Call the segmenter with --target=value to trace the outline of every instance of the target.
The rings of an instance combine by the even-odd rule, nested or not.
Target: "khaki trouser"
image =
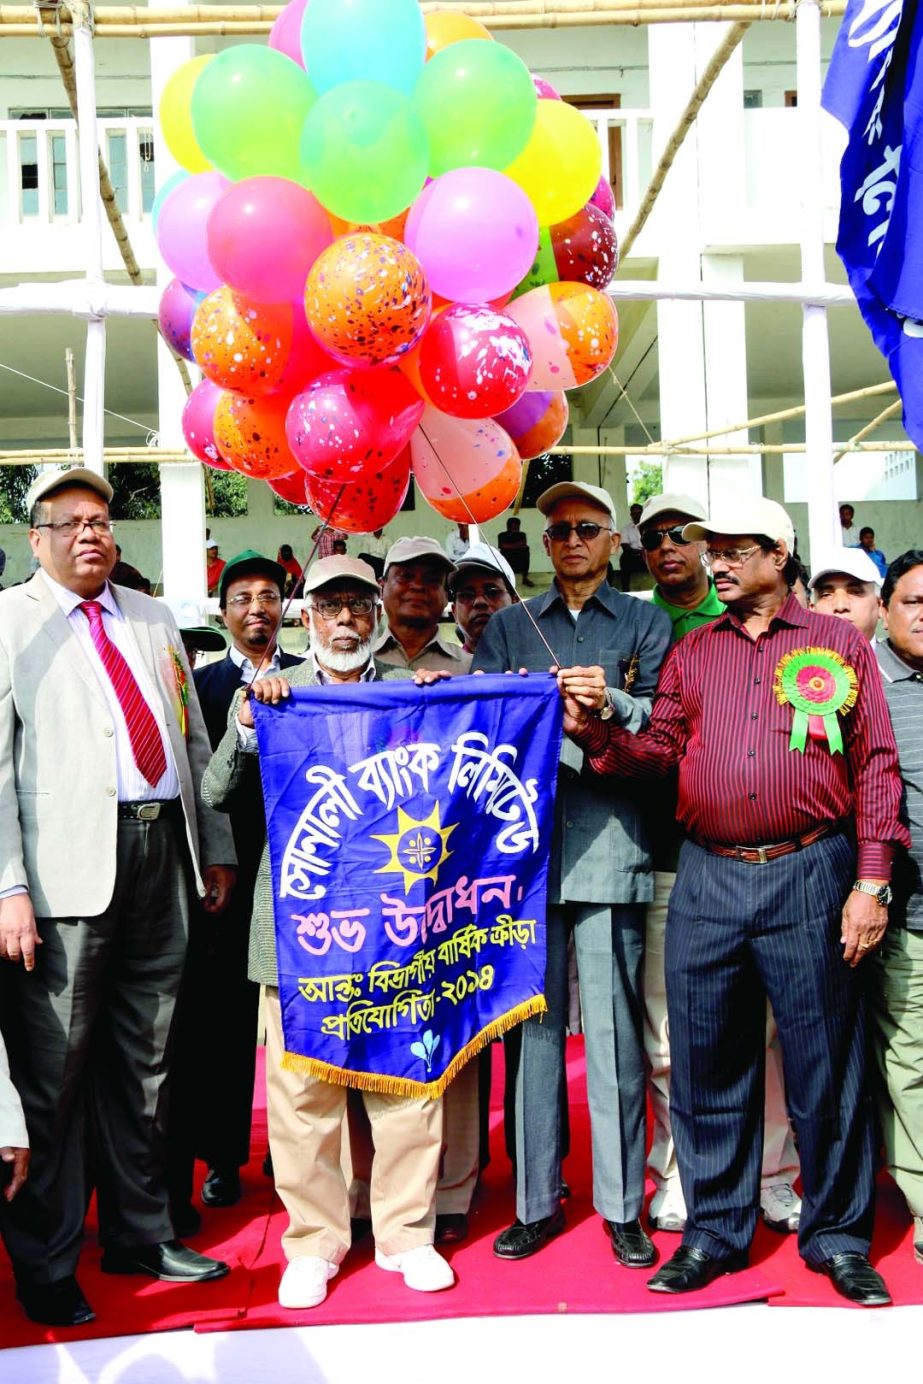
[[[278,989],[264,987],[264,1003],[267,1027],[266,1068],[269,1138],[276,1188],[289,1216],[289,1225],[281,1240],[287,1259],[313,1254],[339,1264],[351,1242],[348,1189],[341,1166],[341,1148],[348,1089],[281,1067],[284,1049]],[[434,1241],[434,1195],[443,1138],[443,1102],[370,1092],[361,1093],[370,1120],[375,1151],[371,1173],[371,1213],[376,1246],[387,1255],[398,1254]]]
[[[890,926],[880,952],[867,963],[874,967],[871,995],[871,1019],[876,1061],[881,1079],[879,1086],[879,1111],[889,1171],[903,1194],[913,1217],[923,1216],[923,934],[898,926]]]
[[[676,877],[674,873],[656,872],[654,899],[647,907],[643,989],[645,1010],[644,1045],[650,1071],[650,1093],[653,1122],[653,1135],[647,1163],[648,1171],[656,1185],[651,1214],[658,1215],[661,1203],[667,1196],[679,1215],[685,1213],[669,1115],[670,1050],[664,967],[664,941],[668,900]],[[764,1142],[761,1180],[764,1187],[782,1182],[790,1183],[798,1176],[799,1164],[787,1114],[781,1056],[774,1019],[767,1005],[766,1060],[766,1099],[764,1117]]]

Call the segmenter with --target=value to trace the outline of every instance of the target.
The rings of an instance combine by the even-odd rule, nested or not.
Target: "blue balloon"
[[[320,95],[338,84],[355,80],[374,80],[393,87],[409,96],[424,66],[426,39],[423,17],[417,0],[310,0],[303,17],[301,32],[302,52],[306,70],[314,88]]]
[[[151,218],[152,230],[155,234],[160,212],[165,201],[178,186],[192,175],[184,170],[179,170],[168,178],[157,192],[151,207]]]

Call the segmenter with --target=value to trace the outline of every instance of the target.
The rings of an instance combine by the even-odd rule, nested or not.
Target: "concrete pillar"
[[[161,467],[162,538],[164,595],[171,599],[192,598],[204,601],[206,597],[206,570],[204,544],[205,520],[205,495],[201,463],[192,461],[188,464],[171,464]],[[185,37],[151,39],[150,46],[152,108],[155,113],[155,156],[158,185],[162,185],[178,167],[161,137],[157,117],[162,91],[168,79],[181,64],[195,56],[194,40]],[[181,448],[185,446],[181,428],[181,415],[186,396],[178,370],[162,339],[157,337],[157,369],[160,443],[164,448]],[[172,276],[161,261],[157,273],[157,286],[163,289]],[[150,10],[164,7],[163,0],[150,0]],[[176,9],[176,0],[169,0],[169,7]]]

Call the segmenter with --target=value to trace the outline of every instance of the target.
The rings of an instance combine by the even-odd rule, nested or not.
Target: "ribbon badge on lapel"
[[[843,753],[843,742],[837,714],[845,715],[855,704],[858,694],[858,685],[855,671],[840,654],[830,648],[813,647],[789,652],[780,661],[774,674],[774,692],[780,705],[790,704],[795,710],[789,746],[790,750],[804,753],[808,736],[818,740],[826,740],[831,754]]]
[[[170,657],[176,698],[176,704],[175,708],[178,722],[184,739],[188,738],[188,706],[189,694],[188,681],[183,663],[178,651],[174,646],[170,644],[168,651]]]

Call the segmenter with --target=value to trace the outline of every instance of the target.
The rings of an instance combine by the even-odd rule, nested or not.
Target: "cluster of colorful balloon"
[[[448,519],[485,521],[498,515],[518,493],[522,461],[558,442],[568,420],[565,392],[594,378],[610,363],[617,345],[618,319],[605,289],[617,266],[611,191],[600,175],[601,149],[592,125],[474,19],[452,9],[423,15],[416,0],[291,0],[273,26],[267,46],[246,43],[194,59],[176,70],[163,93],[160,115],[165,140],[181,168],[158,193],[152,214],[159,250],[175,276],[160,300],[160,328],[172,348],[199,366],[204,377],[187,401],[182,424],[189,449],[207,465],[265,479],[278,494],[358,533],[381,527],[399,511],[412,475],[427,501]]]

